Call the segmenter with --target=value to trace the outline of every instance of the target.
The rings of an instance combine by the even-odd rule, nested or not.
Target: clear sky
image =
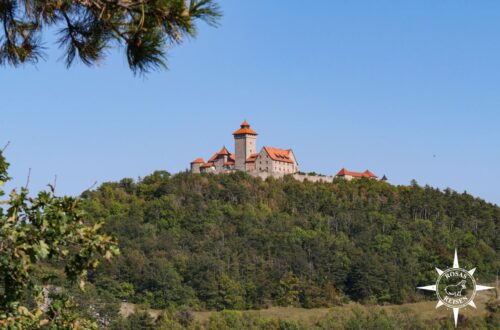
[[[169,58],[170,71],[153,73],[145,78],[134,77],[127,67],[123,53],[112,51],[105,62],[95,69],[79,64],[67,70],[59,58],[61,53],[46,37],[48,61],[18,69],[0,68],[0,145],[12,141],[6,152],[14,180],[8,187],[25,185],[28,168],[32,168],[30,188],[35,191],[52,181],[56,173],[58,194],[78,194],[94,183],[148,175],[154,170],[183,171],[195,157],[208,158],[225,144],[233,152],[232,133],[245,118],[259,134],[258,144],[294,149],[302,170],[333,174],[343,167],[353,170],[369,169],[380,176],[386,174],[393,184],[408,184],[412,178],[422,184],[468,192],[500,205],[500,1],[393,1],[335,1],[265,0],[221,1],[224,16],[218,29],[201,25],[198,37],[171,51]]]

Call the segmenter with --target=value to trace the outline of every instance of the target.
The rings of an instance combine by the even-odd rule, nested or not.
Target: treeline
[[[376,303],[400,303],[413,302],[423,298],[416,286],[432,284],[436,279],[435,267],[445,268],[452,265],[454,248],[458,248],[461,266],[465,268],[477,267],[481,283],[492,281],[500,266],[499,252],[500,240],[499,230],[500,208],[468,194],[419,186],[414,182],[409,186],[395,186],[382,182],[364,179],[350,182],[339,180],[332,183],[298,182],[292,178],[262,180],[240,173],[217,175],[170,174],[166,172],[156,172],[138,181],[124,179],[119,182],[102,184],[96,191],[87,191],[82,194],[90,222],[105,220],[105,229],[119,239],[121,254],[113,263],[104,265],[89,277],[95,288],[123,301],[150,305],[154,308],[188,306],[195,309],[258,309],[273,305],[307,307],[333,306],[351,300]]]

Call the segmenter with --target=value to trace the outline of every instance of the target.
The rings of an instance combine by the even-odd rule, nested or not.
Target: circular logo
[[[438,298],[444,305],[450,308],[459,308],[466,307],[474,298],[476,294],[476,283],[474,278],[467,270],[460,268],[451,268],[444,271],[438,278],[436,284],[436,290]]]

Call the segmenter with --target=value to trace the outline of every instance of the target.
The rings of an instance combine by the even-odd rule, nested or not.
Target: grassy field
[[[345,305],[331,308],[316,308],[310,309],[291,307],[273,307],[261,310],[248,310],[243,312],[264,318],[272,319],[298,321],[307,324],[311,324],[331,313],[340,314],[351,313],[353,309],[357,307],[370,308],[370,306],[364,305],[363,306],[356,303],[350,303]],[[379,308],[386,311],[388,314],[405,310],[409,310],[419,314],[422,319],[436,319],[452,317],[452,311],[443,306],[437,309],[435,308],[437,301],[426,301],[415,303],[399,305],[373,306],[373,308]],[[470,307],[461,309],[459,313],[467,317],[486,315],[485,303],[493,297],[498,297],[495,290],[489,290],[478,293],[474,300],[478,309]],[[205,323],[215,311],[195,311],[195,320],[199,323]],[[136,306],[130,303],[123,303],[120,311],[122,316],[127,316],[135,310]],[[154,319],[161,314],[162,310],[149,309],[150,314]]]

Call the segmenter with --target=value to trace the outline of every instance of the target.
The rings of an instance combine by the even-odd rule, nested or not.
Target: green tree
[[[300,287],[300,280],[294,273],[290,271],[285,273],[279,282],[279,296],[278,301],[281,306],[293,306],[297,304],[299,299]]]
[[[40,264],[45,261],[53,261],[61,264],[68,279],[72,282],[78,282],[81,289],[84,288],[88,270],[93,270],[98,266],[102,257],[109,260],[120,252],[111,236],[99,233],[102,223],[89,224],[85,221],[79,200],[71,197],[56,197],[52,186],[48,192],[40,192],[36,198],[29,197],[27,188],[22,188],[20,192],[13,191],[5,202],[6,208],[0,208],[0,327],[12,329],[34,329],[44,326],[55,328],[69,328],[77,324],[86,329],[96,328],[96,324],[80,317],[76,311],[73,301],[69,298],[54,299],[50,305],[46,306],[45,296],[42,284],[37,279],[35,273]],[[0,151],[0,180],[3,184],[8,179],[7,171],[8,165]],[[0,196],[4,192],[0,190]]]
[[[77,56],[86,66],[102,62],[108,48],[117,46],[124,48],[130,69],[135,73],[140,73],[166,66],[165,61],[166,47],[181,43],[187,37],[194,37],[197,31],[195,22],[202,20],[212,25],[216,25],[221,13],[215,0],[51,0],[0,0],[0,23],[3,27],[0,31],[0,63],[16,66],[23,63],[35,62],[44,57],[41,44],[41,34],[55,28],[59,36],[58,45],[65,50],[65,62],[69,67]]]
[[[240,284],[232,279],[226,274],[224,273],[220,275],[219,284],[219,290],[220,304],[223,309],[244,309],[245,307],[244,292]]]

